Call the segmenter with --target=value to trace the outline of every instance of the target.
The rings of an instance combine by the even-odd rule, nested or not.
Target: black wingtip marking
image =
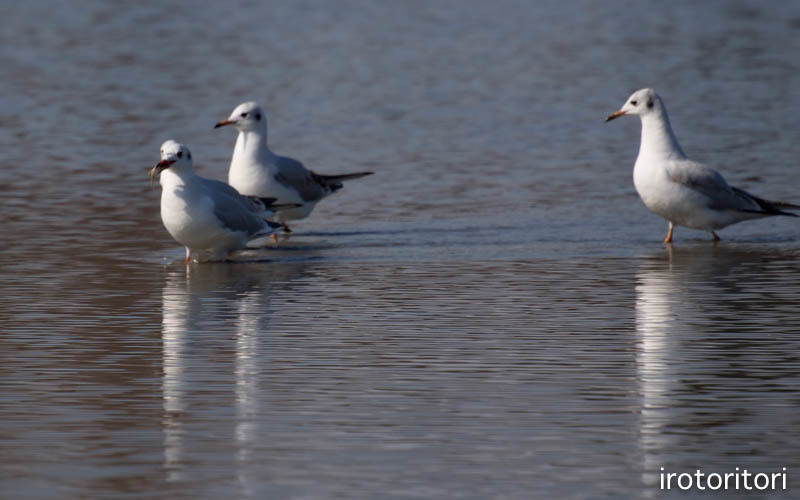
[[[777,201],[772,201],[757,197],[741,189],[734,187],[730,187],[734,192],[740,196],[750,199],[758,204],[758,205],[761,210],[742,210],[743,212],[764,214],[765,215],[783,216],[798,217],[798,215],[793,213],[785,211],[781,209],[800,209],[800,206],[785,202]]]

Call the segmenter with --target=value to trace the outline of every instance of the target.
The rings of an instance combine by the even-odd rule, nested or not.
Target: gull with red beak
[[[280,211],[277,216],[285,232],[290,232],[287,221],[305,218],[310,214],[317,202],[343,187],[342,181],[367,176],[373,172],[364,172],[336,175],[322,175],[309,170],[300,162],[294,159],[277,155],[270,150],[267,143],[267,119],[265,114],[255,102],[245,102],[236,107],[228,118],[216,124],[215,128],[230,125],[235,126],[239,133],[236,141],[230,166],[228,182],[241,193],[249,196],[270,197],[276,198],[279,203],[297,204],[297,207]]]
[[[606,122],[622,116],[633,115],[640,117],[642,126],[640,148],[634,167],[633,177],[635,188],[647,208],[669,221],[669,228],[664,243],[672,243],[673,230],[676,225],[710,232],[714,241],[720,240],[715,231],[737,222],[769,216],[797,216],[784,209],[800,209],[798,205],[762,199],[729,185],[717,171],[705,165],[688,159],[681,148],[671,127],[663,101],[652,89],[646,88],[634,92],[619,110],[607,117]]]
[[[166,140],[161,147],[161,160],[150,171],[151,184],[160,173],[160,182],[162,189],[160,209],[163,223],[168,232],[177,242],[186,247],[186,263],[190,262],[193,252],[197,253],[200,260],[225,260],[235,251],[250,246],[266,243],[266,239],[281,227],[277,224],[265,220],[274,215],[274,199],[261,199],[242,196],[233,188],[222,182],[201,177],[195,174],[191,153],[186,146],[172,140]]]

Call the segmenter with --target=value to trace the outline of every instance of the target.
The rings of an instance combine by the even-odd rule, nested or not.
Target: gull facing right
[[[229,184],[245,196],[272,197],[282,204],[297,204],[297,207],[283,210],[276,216],[286,232],[291,232],[286,221],[305,218],[310,214],[317,202],[343,187],[342,181],[359,178],[372,174],[372,172],[363,172],[335,175],[322,175],[308,169],[299,161],[292,158],[276,155],[269,148],[267,142],[267,116],[255,102],[245,102],[236,107],[227,119],[217,123],[214,128],[230,125],[235,126],[239,132],[235,145],[229,171]]]
[[[634,92],[621,108],[607,118],[606,122],[625,115],[639,115],[642,126],[640,149],[634,166],[633,179],[637,192],[647,208],[669,221],[669,228],[664,243],[672,243],[673,230],[676,225],[710,232],[714,241],[720,241],[716,231],[737,222],[769,216],[798,216],[783,209],[800,209],[798,205],[759,198],[740,189],[729,185],[717,171],[703,164],[689,160],[679,145],[671,126],[663,101],[653,89],[645,88]]]

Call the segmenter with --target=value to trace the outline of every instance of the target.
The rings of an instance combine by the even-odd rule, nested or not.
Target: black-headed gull
[[[265,219],[275,214],[272,205],[273,199],[262,199],[242,196],[233,188],[223,182],[204,178],[195,174],[191,152],[188,147],[173,140],[167,140],[161,146],[161,160],[150,171],[151,184],[159,173],[162,190],[160,208],[162,221],[169,234],[179,243],[186,247],[186,263],[190,261],[193,252],[197,252],[203,260],[225,260],[230,254],[276,232],[280,226]]]
[[[267,116],[255,102],[245,102],[236,107],[227,119],[217,123],[215,128],[233,124],[239,131],[230,165],[228,182],[241,193],[248,196],[273,197],[280,203],[299,204],[296,208],[281,210],[276,216],[286,232],[290,231],[286,221],[305,218],[310,214],[317,202],[343,187],[342,181],[363,177],[373,172],[365,172],[337,175],[326,175],[318,174],[308,169],[298,160],[274,154],[269,148],[267,142]]]
[[[642,126],[640,147],[633,174],[635,188],[647,208],[669,221],[669,230],[664,242],[672,243],[673,230],[676,225],[710,232],[715,242],[720,239],[715,231],[738,222],[774,215],[797,216],[783,209],[800,209],[799,205],[762,199],[729,185],[717,171],[705,165],[688,159],[679,145],[671,126],[663,101],[651,88],[645,88],[634,92],[619,110],[607,117],[606,122],[625,115],[639,115]]]

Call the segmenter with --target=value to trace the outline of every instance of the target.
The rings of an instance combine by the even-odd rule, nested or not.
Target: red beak
[[[625,111],[620,110],[613,113],[607,117],[605,121],[607,122],[615,119],[626,114],[626,111]]]
[[[177,160],[162,160],[156,164],[149,172],[149,176],[151,181],[151,187],[154,187],[155,179],[158,174],[162,171],[168,168]]]
[[[223,126],[235,124],[237,122],[229,120],[226,119],[217,123],[214,127],[215,128],[219,128]]]

